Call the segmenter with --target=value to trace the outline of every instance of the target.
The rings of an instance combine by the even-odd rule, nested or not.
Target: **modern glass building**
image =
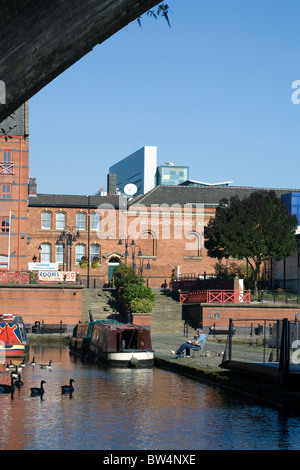
[[[162,165],[157,167],[156,174],[156,186],[161,185],[178,185],[182,183],[187,180],[188,180],[189,176],[189,166],[176,166],[172,164],[168,164],[166,165]]]
[[[282,199],[286,206],[288,210],[289,214],[297,216],[299,225],[300,225],[300,193],[295,192],[291,192],[281,196]]]

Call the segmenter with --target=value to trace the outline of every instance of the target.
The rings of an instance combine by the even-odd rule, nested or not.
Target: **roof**
[[[89,207],[95,209],[102,205],[107,205],[112,206],[117,209],[125,207],[124,199],[118,195],[100,196],[71,195],[43,194],[38,194],[36,195],[29,195],[28,199],[28,203],[29,207],[48,207],[71,208],[83,208],[88,209]]]
[[[210,186],[206,187],[190,186],[172,186],[160,185],[162,186],[157,186],[144,195],[139,195],[129,202],[130,206],[134,204],[141,204],[148,206],[155,204],[159,205],[163,203],[169,205],[178,204],[182,206],[185,204],[193,204],[218,205],[220,200],[224,198],[229,199],[234,196],[237,196],[241,199],[248,196],[255,191],[263,190],[268,191],[273,190],[279,198],[284,194],[292,192],[300,192],[300,189],[282,189],[229,186]]]

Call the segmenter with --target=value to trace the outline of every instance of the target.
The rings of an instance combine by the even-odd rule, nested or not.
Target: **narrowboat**
[[[1,360],[5,360],[7,358],[15,358],[24,357],[29,354],[29,342],[27,337],[26,332],[25,326],[21,317],[13,314],[0,314],[0,356]]]
[[[90,357],[92,361],[104,364],[109,366],[131,368],[152,368],[154,365],[154,351],[151,344],[150,331],[144,327],[129,323],[126,324],[114,321],[107,320],[94,323],[89,350],[90,348]]]
[[[152,368],[154,365],[154,351],[151,344],[150,331],[143,327],[129,323],[125,324],[114,320],[102,320],[78,323],[74,329],[70,344],[70,353],[80,356],[93,362],[100,363],[109,366],[131,368]]]
[[[89,357],[89,348],[94,324],[98,321],[88,321],[86,322],[80,322],[74,327],[72,336],[70,341],[69,348],[70,353],[81,357],[85,359]]]

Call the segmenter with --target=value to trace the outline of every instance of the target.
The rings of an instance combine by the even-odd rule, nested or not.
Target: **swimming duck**
[[[41,363],[40,368],[45,369],[51,369],[52,365],[50,364],[52,364],[52,360],[50,360],[48,364],[42,364]]]
[[[12,376],[11,379],[11,385],[5,384],[0,384],[0,393],[9,393],[13,394],[15,390],[14,382],[14,378]]]
[[[18,378],[19,379],[15,380],[14,385],[19,388],[22,386],[23,386],[23,381],[21,380],[21,376],[19,373]]]
[[[44,393],[44,391],[43,384],[46,383],[43,379],[41,382],[40,388],[36,387],[32,387],[30,388],[31,392],[31,395],[43,395]]]
[[[74,387],[73,387],[72,383],[76,381],[72,379],[70,379],[70,383],[69,385],[65,385],[61,386],[62,392],[63,393],[72,393],[74,391]]]

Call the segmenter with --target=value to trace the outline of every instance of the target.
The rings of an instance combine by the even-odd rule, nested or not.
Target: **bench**
[[[229,326],[210,326],[209,329],[209,334],[218,335],[228,335],[229,331]],[[235,333],[235,329],[233,327],[232,331],[232,335],[236,334]]]
[[[48,324],[37,322],[34,324],[36,325],[32,327],[32,333],[43,334],[47,334],[58,333],[62,334],[67,332],[67,324],[60,323],[58,324]]]

